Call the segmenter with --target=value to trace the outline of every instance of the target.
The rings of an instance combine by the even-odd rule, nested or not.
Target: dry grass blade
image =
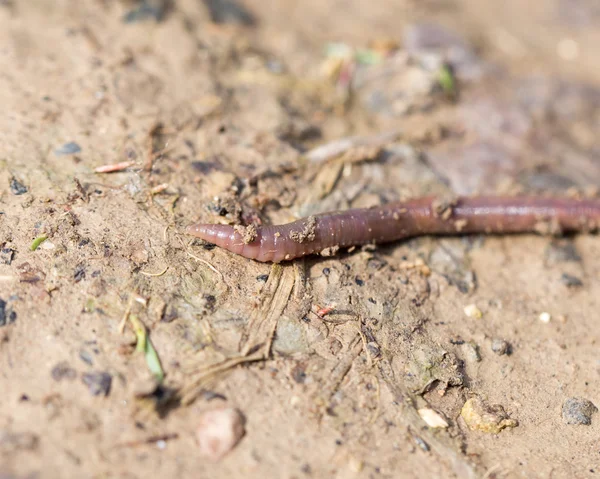
[[[373,147],[380,146],[395,140],[400,136],[400,132],[396,131],[391,131],[368,136],[355,136],[338,139],[310,150],[305,156],[309,160],[316,163],[323,162],[338,156],[353,148],[367,146]]]
[[[240,355],[208,366],[197,371],[193,380],[181,389],[182,404],[188,404],[193,402],[202,386],[216,376],[228,370],[241,364],[268,359],[279,318],[287,305],[295,283],[296,276],[293,266],[284,266],[277,264],[273,264],[270,275],[261,295],[261,307],[256,309],[250,319],[245,333],[241,342]]]
[[[243,346],[241,348],[242,355],[247,355],[251,351],[259,347],[265,348],[265,356],[269,354],[271,345],[278,320],[288,303],[295,281],[295,274],[292,266],[282,266],[278,264],[274,264],[271,269],[271,273],[261,296],[261,307],[255,311],[250,320],[246,333],[242,339]]]

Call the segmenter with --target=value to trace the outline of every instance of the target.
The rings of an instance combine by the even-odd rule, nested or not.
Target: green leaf
[[[30,250],[33,251],[34,251],[49,237],[45,234],[40,236],[36,237],[30,246]]]
[[[129,318],[137,338],[136,351],[144,353],[147,365],[152,374],[154,375],[158,382],[162,382],[165,376],[158,354],[149,338],[145,327],[138,317],[132,314]]]

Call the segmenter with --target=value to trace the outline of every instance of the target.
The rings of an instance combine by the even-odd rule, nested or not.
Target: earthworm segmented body
[[[516,196],[483,197],[458,197],[445,201],[429,197],[364,209],[355,209],[312,216],[279,226],[245,227],[211,224],[198,224],[187,227],[188,233],[242,256],[263,262],[280,262],[315,253],[330,254],[339,248],[374,243],[384,243],[422,235],[493,234],[526,233],[558,234],[565,232],[586,232],[599,229],[600,223],[600,200]]]

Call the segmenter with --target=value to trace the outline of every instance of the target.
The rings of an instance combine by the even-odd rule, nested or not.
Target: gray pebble
[[[565,401],[562,408],[562,417],[565,424],[572,425],[590,425],[592,415],[599,409],[590,401],[583,398],[572,397]]]
[[[62,379],[73,380],[77,377],[77,372],[71,366],[70,368],[69,364],[65,361],[59,363],[52,368],[51,373],[52,378],[56,381],[61,381]]]
[[[17,318],[16,312],[11,309],[8,305],[9,303],[1,298],[0,299],[0,327],[3,326],[14,323]],[[10,297],[9,300],[10,302]]]
[[[575,276],[565,273],[564,272],[561,276],[561,282],[566,286],[570,288],[574,288],[582,286],[583,284],[582,280]]]
[[[15,250],[14,250],[10,248],[3,248],[1,249],[0,250],[0,264],[4,264],[9,265],[11,264],[13,259],[14,259]]]
[[[73,142],[68,142],[55,150],[54,153],[58,156],[72,155],[81,152],[81,148],[77,143]]]
[[[112,380],[112,376],[106,372],[92,372],[83,374],[82,379],[84,384],[86,384],[90,393],[94,396],[107,396],[110,392]]]
[[[467,342],[462,345],[462,349],[465,356],[466,362],[481,362],[481,357],[478,348],[476,344],[472,342]]]
[[[547,247],[545,251],[545,261],[547,265],[552,266],[560,263],[579,262],[581,261],[581,257],[578,252],[572,240],[566,239],[558,239],[552,241]]]
[[[10,179],[10,189],[13,194],[19,196],[17,195],[22,195],[28,192],[28,188],[22,183],[14,177]]]
[[[89,365],[93,365],[93,357],[91,353],[86,349],[81,349],[79,353],[79,356],[82,361]]]
[[[501,355],[510,354],[511,350],[511,348],[510,344],[506,341],[502,339],[498,338],[494,338],[493,340],[492,338],[491,348],[494,353],[498,355]]]

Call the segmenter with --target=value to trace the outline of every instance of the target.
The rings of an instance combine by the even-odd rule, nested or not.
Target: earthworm
[[[244,227],[214,224],[195,224],[186,228],[188,233],[242,256],[263,262],[280,262],[316,253],[331,253],[341,247],[348,247],[373,243],[385,243],[423,235],[493,234],[524,233],[558,234],[566,232],[586,232],[599,229],[600,223],[600,200],[517,196],[480,196],[476,197],[457,197],[447,200],[426,197],[375,207],[320,214],[279,226]]]

